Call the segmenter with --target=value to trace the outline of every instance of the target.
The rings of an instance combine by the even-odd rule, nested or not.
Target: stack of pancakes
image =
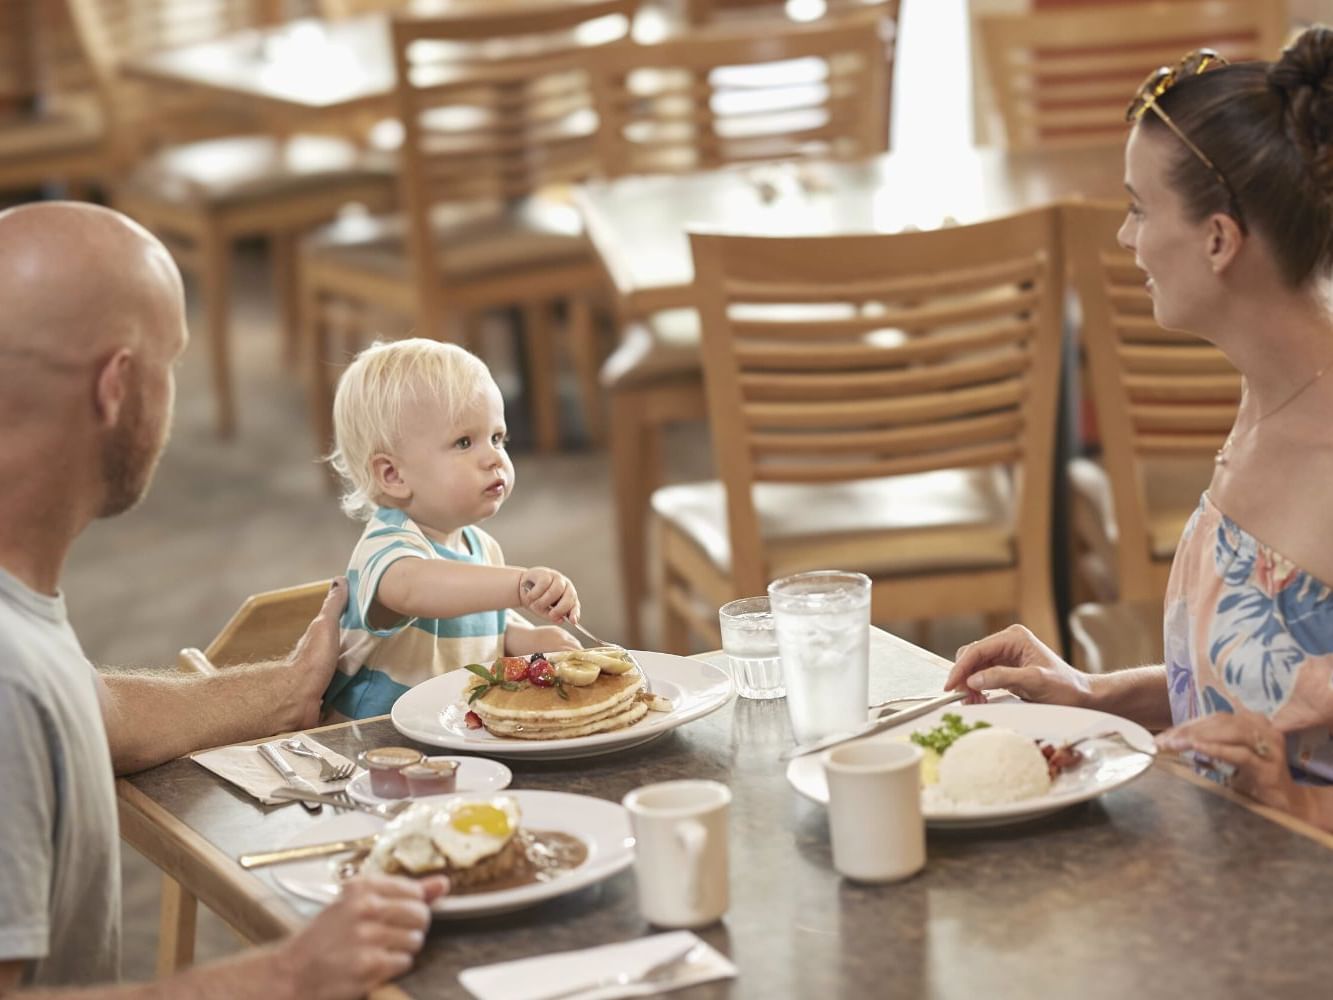
[[[619,674],[601,673],[593,683],[585,686],[563,685],[564,698],[556,687],[540,687],[524,683],[516,690],[508,691],[499,686],[493,687],[469,706],[481,719],[486,729],[495,735],[521,739],[542,740],[570,738],[623,728],[636,722],[648,712],[648,703],[638,696],[644,681],[637,669]]]

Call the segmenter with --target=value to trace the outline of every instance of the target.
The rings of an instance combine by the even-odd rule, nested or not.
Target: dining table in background
[[[899,885],[865,886],[844,881],[832,868],[825,809],[799,797],[787,783],[782,755],[792,740],[784,702],[740,700],[647,744],[601,756],[563,761],[510,759],[515,789],[549,789],[618,801],[634,787],[660,780],[703,777],[728,783],[734,795],[730,823],[731,906],[725,920],[697,932],[739,966],[739,977],[680,990],[681,1000],[882,995],[951,998],[1179,996],[1301,998],[1322,994],[1333,979],[1333,955],[1311,938],[1311,920],[1333,895],[1333,836],[1259,807],[1162,759],[1135,782],[1060,813],[1012,827],[929,832],[926,870]],[[263,807],[187,758],[118,781],[122,837],[251,941],[268,941],[304,925],[319,908],[280,889],[271,869],[244,872],[235,857],[273,848],[320,821],[295,806]],[[466,995],[457,974],[468,967],[633,939],[654,932],[639,914],[631,870],[520,912],[470,920],[437,920],[412,972],[374,994],[381,998],[454,998]],[[871,701],[938,692],[946,661],[877,629],[871,634]],[[316,730],[315,738],[350,758],[367,747],[408,743],[383,717]]]

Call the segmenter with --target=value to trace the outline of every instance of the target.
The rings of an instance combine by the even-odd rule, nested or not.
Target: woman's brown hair
[[[1333,269],[1333,29],[1317,26],[1305,30],[1276,62],[1251,62],[1229,65],[1181,80],[1157,99],[1162,110],[1210,157],[1235,191],[1237,205],[1215,174],[1182,144],[1170,171],[1170,182],[1182,196],[1191,219],[1198,221],[1216,212],[1236,216],[1238,222],[1263,234],[1270,244],[1283,277],[1294,288]],[[1170,135],[1164,123],[1152,113],[1142,117],[1139,127]]]

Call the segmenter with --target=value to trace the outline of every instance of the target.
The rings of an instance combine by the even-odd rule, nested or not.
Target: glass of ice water
[[[867,720],[870,581],[864,574],[838,571],[813,571],[773,581],[768,588],[786,687],[788,709],[797,743],[805,743],[861,725]]]
[[[729,660],[734,681],[740,696],[753,699],[774,699],[784,697],[785,690],[773,618],[768,597],[752,597],[731,601],[719,609],[719,617],[723,649]]]

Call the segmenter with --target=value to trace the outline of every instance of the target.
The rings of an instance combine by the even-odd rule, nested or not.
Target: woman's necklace
[[[1313,376],[1303,383],[1283,401],[1271,410],[1257,418],[1250,426],[1238,434],[1234,425],[1229,433],[1222,446],[1215,455],[1215,464],[1219,466],[1226,466],[1228,462],[1227,454],[1234,441],[1238,438],[1242,438],[1250,434],[1265,420],[1279,412],[1292,403],[1319,380],[1329,368],[1333,366],[1332,360],[1315,372]]]

